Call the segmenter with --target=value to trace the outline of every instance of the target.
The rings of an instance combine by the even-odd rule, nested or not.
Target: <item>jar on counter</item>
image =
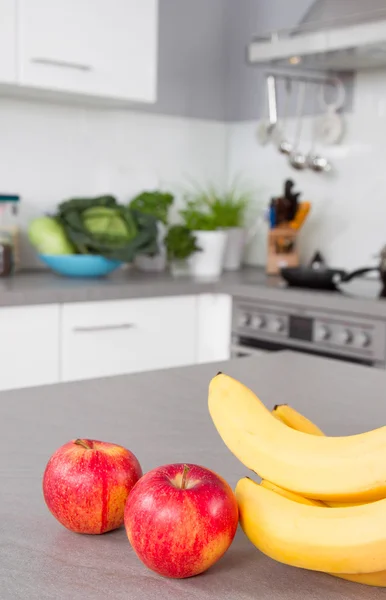
[[[13,246],[11,234],[3,233],[3,231],[0,235],[0,277],[6,277],[12,275],[14,269],[13,250]]]

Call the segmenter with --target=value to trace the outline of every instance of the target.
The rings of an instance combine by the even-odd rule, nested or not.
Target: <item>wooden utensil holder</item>
[[[282,225],[270,230],[268,236],[268,248],[266,273],[274,275],[280,273],[280,269],[284,267],[294,267],[299,266],[298,244],[297,244],[299,232],[295,230],[287,225]]]

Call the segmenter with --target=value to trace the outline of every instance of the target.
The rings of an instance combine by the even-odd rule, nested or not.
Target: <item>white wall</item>
[[[166,187],[180,193],[190,180],[222,182],[225,176],[226,160],[226,125],[219,122],[114,110],[103,110],[44,103],[23,101],[3,98],[0,102],[0,184],[2,192],[20,193],[22,200],[19,221],[23,229],[31,218],[45,211],[51,211],[62,200],[74,197],[113,193],[123,202],[145,188]],[[34,254],[23,237],[22,258],[25,266],[37,265]]]
[[[313,205],[311,215],[301,234],[301,259],[306,263],[317,248],[322,251],[331,265],[352,268],[375,262],[373,257],[386,242],[386,161],[385,142],[386,120],[386,72],[359,73],[355,92],[353,113],[346,116],[346,134],[342,145],[318,150],[325,152],[334,164],[335,172],[331,177],[308,172],[300,173],[288,168],[284,157],[278,154],[274,147],[259,147],[255,135],[257,121],[247,121],[227,125],[219,122],[114,110],[104,110],[0,98],[0,171],[1,191],[19,193],[22,197],[20,223],[24,229],[30,218],[54,208],[57,203],[68,197],[107,193],[115,194],[123,201],[145,188],[168,187],[179,194],[191,180],[221,183],[239,174],[257,190],[257,201],[266,205],[271,197],[280,193],[285,178],[292,177]],[[265,265],[266,228],[263,224],[248,251],[248,263]],[[34,254],[24,239],[22,256],[25,266],[37,265]],[[302,147],[307,151],[309,147],[310,119],[307,119]],[[289,123],[289,135],[293,130],[293,123]]]
[[[343,142],[339,146],[317,149],[330,157],[335,169],[334,175],[329,176],[307,172],[297,172],[288,166],[285,159],[273,146],[263,147],[258,145],[255,134],[258,122],[252,121],[232,124],[229,129],[228,152],[228,175],[231,179],[236,174],[241,173],[258,188],[260,199],[267,203],[271,197],[281,193],[283,180],[291,176],[304,193],[303,198],[313,202],[312,212],[301,234],[300,250],[303,262],[309,261],[315,251],[320,249],[330,264],[335,267],[354,268],[374,263],[374,256],[386,242],[386,71],[359,73],[355,92],[353,113],[345,116],[346,132]],[[266,250],[266,226],[262,225],[248,252],[248,262],[252,264],[265,264]],[[306,118],[302,149],[308,151],[310,144],[311,118]],[[289,136],[294,130],[294,122],[289,122],[288,129]]]

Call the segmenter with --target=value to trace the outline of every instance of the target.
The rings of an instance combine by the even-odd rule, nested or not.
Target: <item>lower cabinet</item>
[[[0,308],[0,390],[4,390],[70,381],[133,373],[228,359],[231,335],[231,297],[223,294],[205,294],[197,295],[98,302]]]
[[[173,297],[70,304],[62,305],[62,316],[61,381],[69,381],[116,375],[193,364],[196,360],[196,296]]]
[[[59,381],[59,347],[60,305],[42,305],[38,306],[6,307],[0,309],[0,390],[5,390],[56,383]]]

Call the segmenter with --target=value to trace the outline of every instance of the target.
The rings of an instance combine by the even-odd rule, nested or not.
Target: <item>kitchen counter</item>
[[[173,278],[169,273],[146,273],[133,270],[119,271],[104,279],[89,280],[85,279],[81,280],[61,277],[47,271],[38,271],[30,273],[21,273],[7,279],[0,279],[0,306],[16,306],[61,303],[100,301],[210,293],[226,293],[239,298],[272,302],[282,302],[291,303],[295,306],[306,301],[310,308],[335,311],[382,319],[386,319],[386,299],[380,301],[376,300],[352,298],[339,293],[287,288],[281,278],[276,276],[267,276],[263,269],[250,267],[234,273],[224,273],[218,281],[202,281],[189,278]]]
[[[209,380],[219,369],[238,378],[254,389],[270,409],[277,403],[288,402],[314,420],[329,434],[351,434],[382,425],[386,422],[386,373],[377,370],[286,352],[255,358],[121,377],[0,393],[0,596],[2,600],[107,600],[155,600],[161,598],[169,600],[253,600],[336,600],[377,600],[385,597],[384,590],[354,584],[322,574],[291,568],[272,561],[258,552],[239,531],[228,553],[208,572],[195,578],[180,581],[164,579],[146,569],[132,551],[123,529],[101,536],[81,536],[68,531],[55,521],[44,504],[41,489],[41,480],[46,462],[56,448],[74,437],[85,437],[115,442],[131,449],[138,457],[144,470],[172,462],[191,462],[205,465],[225,477],[233,487],[247,470],[225,447],[213,426],[207,410],[207,388]]]

